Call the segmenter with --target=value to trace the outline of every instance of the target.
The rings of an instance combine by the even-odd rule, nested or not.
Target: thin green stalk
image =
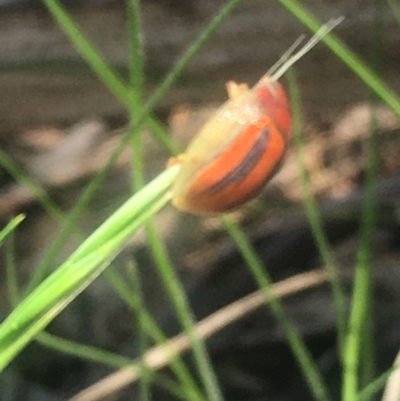
[[[146,125],[151,131],[153,136],[165,149],[169,151],[169,154],[176,155],[182,152],[181,147],[176,144],[170,137],[166,135],[166,129],[162,125],[162,124],[158,122],[154,118],[152,119],[146,120]]]
[[[321,39],[354,73],[362,79],[364,83],[368,86],[388,105],[400,116],[400,99],[395,92],[390,89],[374,70],[368,67],[366,63],[353,53],[343,42],[336,38],[334,34],[330,33]],[[318,30],[321,24],[313,15],[310,11],[309,11],[296,0],[278,0],[278,2],[291,12],[296,18],[314,32]]]
[[[168,255],[153,225],[150,222],[147,227],[147,235],[152,246],[151,249],[152,255],[156,263],[169,296],[172,301],[178,317],[188,337],[191,344],[198,369],[207,397],[208,401],[222,401],[223,398],[203,339],[198,336],[194,330],[195,320],[191,312],[189,304],[182,285],[178,276],[175,272]]]
[[[79,358],[116,368],[123,368],[132,365],[133,361],[128,358],[90,346],[85,345],[61,338],[52,334],[43,331],[34,339],[41,344],[47,347],[65,354],[75,356]]]
[[[140,0],[127,0],[128,21],[130,50],[130,81],[132,97],[130,112],[130,127],[134,126],[135,122],[135,116],[139,115],[142,109],[143,93],[143,45],[140,16]],[[141,281],[140,276],[136,270],[133,290],[139,296],[139,307],[137,310],[137,340],[139,347],[140,368],[141,372],[139,386],[139,399],[146,401],[150,400],[150,386],[153,374],[142,361],[148,346],[147,333],[141,319],[145,312],[145,309],[141,295]],[[144,185],[144,165],[142,143],[142,134],[140,129],[131,130],[132,166],[132,187],[134,192],[140,190]]]
[[[346,306],[345,302],[346,298],[335,262],[323,226],[319,212],[311,191],[308,178],[303,155],[303,142],[301,134],[302,128],[300,104],[300,95],[295,76],[292,70],[288,70],[288,75],[290,96],[293,115],[293,134],[295,139],[297,163],[300,168],[299,175],[302,188],[304,208],[315,240],[324,265],[331,277],[331,283],[336,313],[337,326],[339,349],[340,357],[344,358],[344,345],[347,328]]]
[[[372,381],[361,390],[359,392],[355,400],[353,401],[367,401],[372,399],[373,395],[382,389],[386,384],[392,373],[393,373],[398,369],[400,369],[400,366],[393,365],[392,367],[378,377]]]
[[[132,186],[134,191],[140,190],[144,184],[144,174],[142,140],[142,136],[139,127],[135,128],[136,116],[140,114],[142,110],[143,92],[143,60],[142,35],[140,21],[140,0],[127,0],[130,44],[130,70],[132,98],[130,109],[130,125],[132,156]]]
[[[154,376],[155,376],[154,372],[144,363],[144,356],[150,344],[147,331],[143,319],[143,317],[146,312],[146,308],[143,295],[142,282],[138,269],[133,268],[132,271],[134,276],[132,290],[136,295],[138,299],[136,314],[136,342],[138,346],[139,364],[141,372],[139,382],[139,399],[142,401],[150,401],[150,386]]]
[[[18,303],[19,295],[18,270],[15,261],[15,254],[16,250],[15,245],[15,241],[16,229],[20,223],[26,218],[22,215],[18,215],[9,222],[6,226],[0,233],[0,245],[5,239],[9,239],[6,243],[6,272],[8,291],[10,304],[14,307]]]
[[[144,175],[143,145],[142,137],[142,133],[134,129],[135,125],[135,121],[131,121],[130,126],[131,135],[132,159],[132,187],[134,192],[140,190],[143,186],[145,182]]]
[[[377,132],[377,123],[375,113],[372,114],[370,128],[370,134],[367,141],[367,155],[368,163],[366,175],[366,183],[365,198],[362,205],[360,231],[360,242],[357,255],[357,261],[354,279],[352,306],[349,322],[349,330],[346,345],[346,350],[343,368],[343,384],[342,395],[343,401],[353,401],[358,395],[360,384],[360,364],[362,356],[361,349],[368,345],[367,341],[369,336],[371,340],[372,333],[367,334],[366,330],[372,330],[374,325],[366,323],[372,318],[369,309],[373,304],[371,297],[371,277],[373,252],[372,245],[373,232],[377,217],[376,214],[376,198],[374,193],[374,189],[378,174],[379,158],[378,150],[379,144]],[[382,47],[382,16],[380,11],[378,14],[375,29],[377,41],[375,49]],[[370,360],[368,363],[373,364]]]
[[[130,53],[130,60],[129,64],[130,68],[130,75],[131,97],[132,98],[131,102],[137,105],[141,105],[142,103],[144,78],[144,70],[143,66],[144,62],[143,37],[141,19],[141,6],[139,0],[126,0],[127,5]]]
[[[133,291],[124,279],[113,269],[109,269],[105,271],[105,275],[110,282],[116,289],[118,293],[121,297],[133,311],[140,314],[141,322],[146,329],[146,330],[157,344],[162,344],[167,342],[167,338],[158,326],[156,322],[145,308],[143,308],[142,301],[137,293]],[[196,401],[204,401],[204,398],[192,377],[179,356],[171,352],[170,357],[170,363],[172,368],[180,381],[186,392],[188,397],[187,399],[192,399]]]
[[[12,306],[16,306],[18,302],[19,296],[19,291],[18,274],[16,265],[15,260],[15,251],[16,253],[15,244],[15,230],[9,236],[7,243],[6,256],[7,281],[9,297],[10,302]]]
[[[185,53],[177,61],[172,69],[157,88],[153,95],[144,107],[143,112],[145,115],[157,105],[182,73],[200,50],[215,33],[227,18],[240,4],[244,0],[231,0],[220,9],[209,24],[202,32],[193,44],[189,46]],[[138,121],[142,122],[141,117]]]
[[[10,235],[18,226],[25,218],[25,216],[21,214],[13,218],[0,232],[0,245],[4,241],[6,237]]]
[[[68,13],[58,0],[42,0],[45,5],[62,28],[81,55],[83,55],[86,61],[112,93],[125,104],[129,104],[131,100],[131,95],[125,84],[122,80],[107,64],[95,49],[92,43],[87,40]]]
[[[143,82],[139,75],[143,69],[143,52],[141,48],[142,44],[141,39],[141,30],[139,14],[140,14],[138,1],[131,2],[128,0],[130,4],[129,9],[131,48],[131,74],[132,90],[134,94],[131,106],[131,120],[130,125],[132,128],[132,139],[131,143],[132,149],[132,175],[134,191],[138,191],[144,184],[144,171],[143,150],[141,133],[137,128],[135,131],[135,115],[139,115],[142,110]],[[193,381],[191,387],[188,387],[188,372],[184,377],[185,391],[192,396],[194,391],[198,400],[199,397],[198,391],[193,385]],[[154,235],[149,237],[149,243],[150,249],[155,250],[157,246],[154,239],[160,240],[155,232]],[[138,310],[139,320],[146,312],[142,302],[139,297]],[[148,383],[145,375],[142,381],[142,387],[143,395],[148,395],[147,391]],[[142,355],[144,355],[144,344],[142,344]],[[150,221],[147,225],[147,231],[149,227],[152,223]],[[140,275],[135,274],[138,281]],[[157,256],[154,254],[156,260],[157,262]],[[158,266],[160,270],[163,266]]]
[[[89,361],[120,369],[128,367],[133,367],[138,365],[137,361],[132,361],[131,359],[124,357],[102,350],[92,347],[80,344],[72,341],[66,340],[48,333],[42,332],[37,336],[35,340],[44,346],[64,354],[73,356]],[[162,377],[159,374],[160,378],[154,378],[159,384],[175,394],[183,400],[187,400],[187,394],[183,393],[180,388],[167,377]]]
[[[175,396],[183,401],[195,401],[197,400],[196,396],[193,392],[189,392],[182,390],[181,386],[172,381],[172,379],[171,379],[164,374],[158,373],[158,375],[156,376],[154,381],[165,388],[170,394]],[[204,399],[201,400],[204,401]]]
[[[58,0],[42,0],[76,48],[80,54],[96,75],[110,90],[129,111],[136,96],[136,92],[130,88],[112,68],[111,68],[89,40],[84,35],[65,9]],[[136,13],[135,19],[129,26],[138,31],[136,32],[131,32],[130,39],[131,47],[130,80],[134,88],[137,83],[141,86],[144,74],[143,65],[143,56],[142,45],[143,39],[141,29],[140,13]],[[146,125],[149,125],[151,131],[156,133],[155,138],[168,149],[175,147],[170,139],[163,130],[161,125],[153,116],[149,116],[146,120]],[[139,64],[135,66],[132,61],[140,60]],[[128,2],[128,17],[130,8],[132,3]]]
[[[400,23],[400,2],[397,0],[388,0],[388,3],[392,10],[398,22]]]
[[[375,328],[374,302],[373,293],[371,290],[367,296],[368,302],[365,308],[369,311],[363,332],[362,347],[362,351],[360,359],[361,370],[360,371],[360,387],[363,387],[373,380],[376,374],[375,359]],[[382,75],[383,71],[384,50],[384,32],[386,4],[386,0],[375,0],[375,14],[373,32],[374,32],[373,39],[372,64],[375,70]],[[371,117],[371,136],[377,128],[377,119],[375,107],[379,104],[380,100],[375,93],[371,93],[372,114]],[[371,146],[373,147],[372,151],[374,154],[376,174],[373,174],[369,177],[374,181],[370,184],[374,187],[377,180],[379,157],[375,146],[380,146],[377,135],[372,140]],[[375,214],[377,210],[371,211]]]
[[[32,196],[42,205],[44,209],[52,218],[59,223],[63,223],[63,215],[54,204],[46,192],[38,185],[31,179],[26,174],[5,152],[0,149],[0,163],[3,168],[18,182],[32,192]]]
[[[299,364],[305,377],[316,400],[321,401],[329,401],[330,397],[327,391],[324,381],[307,348],[301,337],[297,334],[295,329],[287,317],[282,304],[279,298],[275,297],[272,290],[273,282],[263,264],[247,239],[245,235],[229,216],[223,216],[222,219],[226,229],[237,245],[242,256],[257,282],[264,293],[267,300],[285,335],[293,353]]]

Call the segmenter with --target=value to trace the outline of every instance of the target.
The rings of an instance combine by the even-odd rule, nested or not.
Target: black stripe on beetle
[[[239,183],[246,179],[246,178],[251,172],[257,164],[262,158],[269,141],[270,136],[270,132],[268,128],[261,131],[257,139],[250,150],[239,164],[232,170],[221,179],[213,185],[205,190],[203,193],[209,194],[213,194],[221,191],[228,186],[235,183]]]

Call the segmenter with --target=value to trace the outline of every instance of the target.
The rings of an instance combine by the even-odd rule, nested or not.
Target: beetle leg
[[[233,99],[246,92],[250,90],[249,86],[245,83],[237,84],[236,82],[232,81],[228,81],[225,85],[226,89],[228,93],[229,99]]]
[[[172,157],[169,158],[166,164],[167,166],[167,168],[173,167],[173,166],[181,164],[184,162],[186,155],[183,153],[176,156]]]

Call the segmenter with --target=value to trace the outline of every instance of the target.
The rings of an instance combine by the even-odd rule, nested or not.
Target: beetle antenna
[[[303,38],[301,37],[295,41],[293,45],[285,52],[278,62],[273,65],[270,69],[267,74],[271,76],[273,80],[277,80],[294,64],[315,46],[325,36],[337,26],[345,19],[342,15],[340,18],[332,19],[325,24],[320,27],[319,29],[309,40],[297,53],[293,54],[293,52],[299,45],[302,42]]]
[[[289,48],[279,59],[272,67],[268,70],[266,75],[271,76],[286,62],[298,47],[305,38],[305,36],[303,33]]]

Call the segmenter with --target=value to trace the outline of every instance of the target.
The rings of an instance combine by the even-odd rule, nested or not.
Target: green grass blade
[[[0,232],[0,244],[8,237],[9,241],[6,243],[7,247],[6,252],[6,272],[8,291],[10,302],[13,306],[17,304],[19,297],[19,289],[17,267],[15,261],[15,231],[19,224],[24,220],[25,216],[23,215],[18,215],[9,222]]]
[[[324,381],[309,352],[304,342],[298,334],[287,317],[281,302],[274,294],[272,290],[273,282],[259,258],[244,234],[229,216],[224,216],[222,219],[226,229],[237,245],[240,252],[255,279],[264,293],[266,298],[286,337],[293,353],[298,362],[316,400],[321,401],[329,401],[330,397],[327,391]]]
[[[108,269],[105,273],[106,276],[130,308],[139,315],[143,326],[146,331],[157,344],[163,344],[167,342],[167,338],[158,326],[156,322],[142,304],[142,300],[137,292],[133,291],[131,287],[126,282],[114,269]],[[175,355],[172,351],[170,354],[170,363],[172,368],[180,381],[183,391],[187,393],[188,397],[187,399],[193,399],[195,401],[205,401],[196,383],[188,370],[182,361],[179,355]],[[137,272],[134,276],[135,281],[137,278]]]
[[[130,80],[133,102],[138,105],[142,104],[142,92],[144,81],[144,70],[143,66],[144,62],[143,41],[143,37],[141,19],[141,13],[140,0],[126,0],[128,14],[128,18],[130,51]]]
[[[359,249],[357,255],[357,262],[355,271],[352,304],[349,323],[349,328],[344,363],[343,401],[349,401],[353,400],[357,397],[359,385],[359,371],[363,340],[366,336],[366,323],[370,317],[368,310],[371,303],[371,277],[373,253],[371,244],[372,240],[374,226],[377,218],[374,188],[378,172],[377,137],[376,127],[372,127],[371,134],[368,141],[368,146],[367,153],[369,161],[367,171],[367,177],[365,197],[362,207],[361,216],[360,241]]]
[[[365,196],[362,203],[360,220],[360,241],[357,254],[357,263],[355,268],[352,303],[349,321],[349,329],[343,366],[343,391],[342,395],[343,401],[355,400],[359,392],[359,388],[372,379],[374,374],[373,351],[373,305],[371,281],[373,253],[372,240],[377,217],[375,193],[374,188],[378,178],[379,158],[379,142],[377,128],[377,119],[374,107],[370,123],[370,131],[368,139],[366,152],[368,162],[366,174]],[[383,29],[383,4],[379,0],[376,4],[376,13],[374,31],[374,48],[375,64],[382,69]],[[373,106],[377,103],[376,95],[372,94]]]
[[[195,324],[195,320],[191,312],[190,307],[183,288],[178,276],[175,272],[168,255],[154,227],[150,223],[147,227],[147,234],[152,246],[151,251],[158,268],[163,281],[180,321],[190,341],[197,367],[209,401],[223,401],[222,394],[203,340],[195,332],[194,328]]]
[[[388,0],[388,3],[392,10],[394,15],[396,18],[399,24],[400,24],[400,4],[399,0]]]
[[[355,400],[356,401],[366,401],[372,399],[373,395],[379,391],[386,385],[389,378],[396,370],[400,369],[400,365],[393,365],[391,368],[383,373],[378,377],[372,381],[359,392]]]
[[[48,333],[44,332],[37,335],[36,339],[40,344],[64,354],[75,356],[82,359],[102,364],[110,367],[121,368],[132,365],[133,361],[128,358],[117,355],[113,353],[98,349],[90,346],[84,345],[68,340],[64,339]]]
[[[354,73],[362,79],[364,83],[368,86],[388,105],[400,116],[400,99],[398,95],[389,88],[376,72],[375,72],[363,61],[341,41],[331,33],[321,39]],[[321,24],[313,15],[311,12],[295,0],[278,0],[280,4],[281,4],[287,9],[301,22],[314,32],[318,30]]]
[[[0,371],[4,368],[21,349],[85,288],[100,274],[128,239],[145,223],[147,219],[164,205],[169,199],[168,189],[177,174],[178,168],[170,168],[146,186],[143,190],[136,194],[123,205],[78,248],[63,265],[52,274],[25,299],[19,305],[0,326]]]
[[[12,232],[7,243],[6,256],[7,281],[8,291],[8,296],[10,303],[10,305],[15,306],[17,305],[20,296],[19,291],[18,274],[15,255],[16,250],[15,249],[15,234],[16,233]]]
[[[94,71],[100,78],[112,93],[125,104],[129,104],[131,99],[131,95],[125,84],[122,80],[107,64],[95,49],[92,43],[89,42],[81,32],[73,20],[58,0],[42,0],[42,1],[48,9],[60,26],[68,36],[70,40]]]
[[[0,244],[3,242],[6,237],[12,233],[25,218],[25,216],[21,214],[12,219],[0,232]]]
[[[40,203],[43,206],[44,210],[58,222],[63,222],[63,216],[51,200],[44,190],[31,179],[27,175],[5,152],[0,149],[0,164],[20,185],[24,185]]]
[[[344,347],[347,330],[346,298],[339,274],[337,270],[334,258],[330,249],[329,243],[325,233],[317,205],[313,198],[310,187],[303,155],[303,142],[301,134],[302,131],[300,95],[295,75],[292,70],[288,71],[289,89],[289,93],[293,114],[293,134],[295,142],[297,162],[299,169],[300,181],[304,198],[303,202],[305,210],[314,238],[325,268],[329,272],[331,279],[331,284],[335,306],[339,348],[341,358],[344,358]]]

